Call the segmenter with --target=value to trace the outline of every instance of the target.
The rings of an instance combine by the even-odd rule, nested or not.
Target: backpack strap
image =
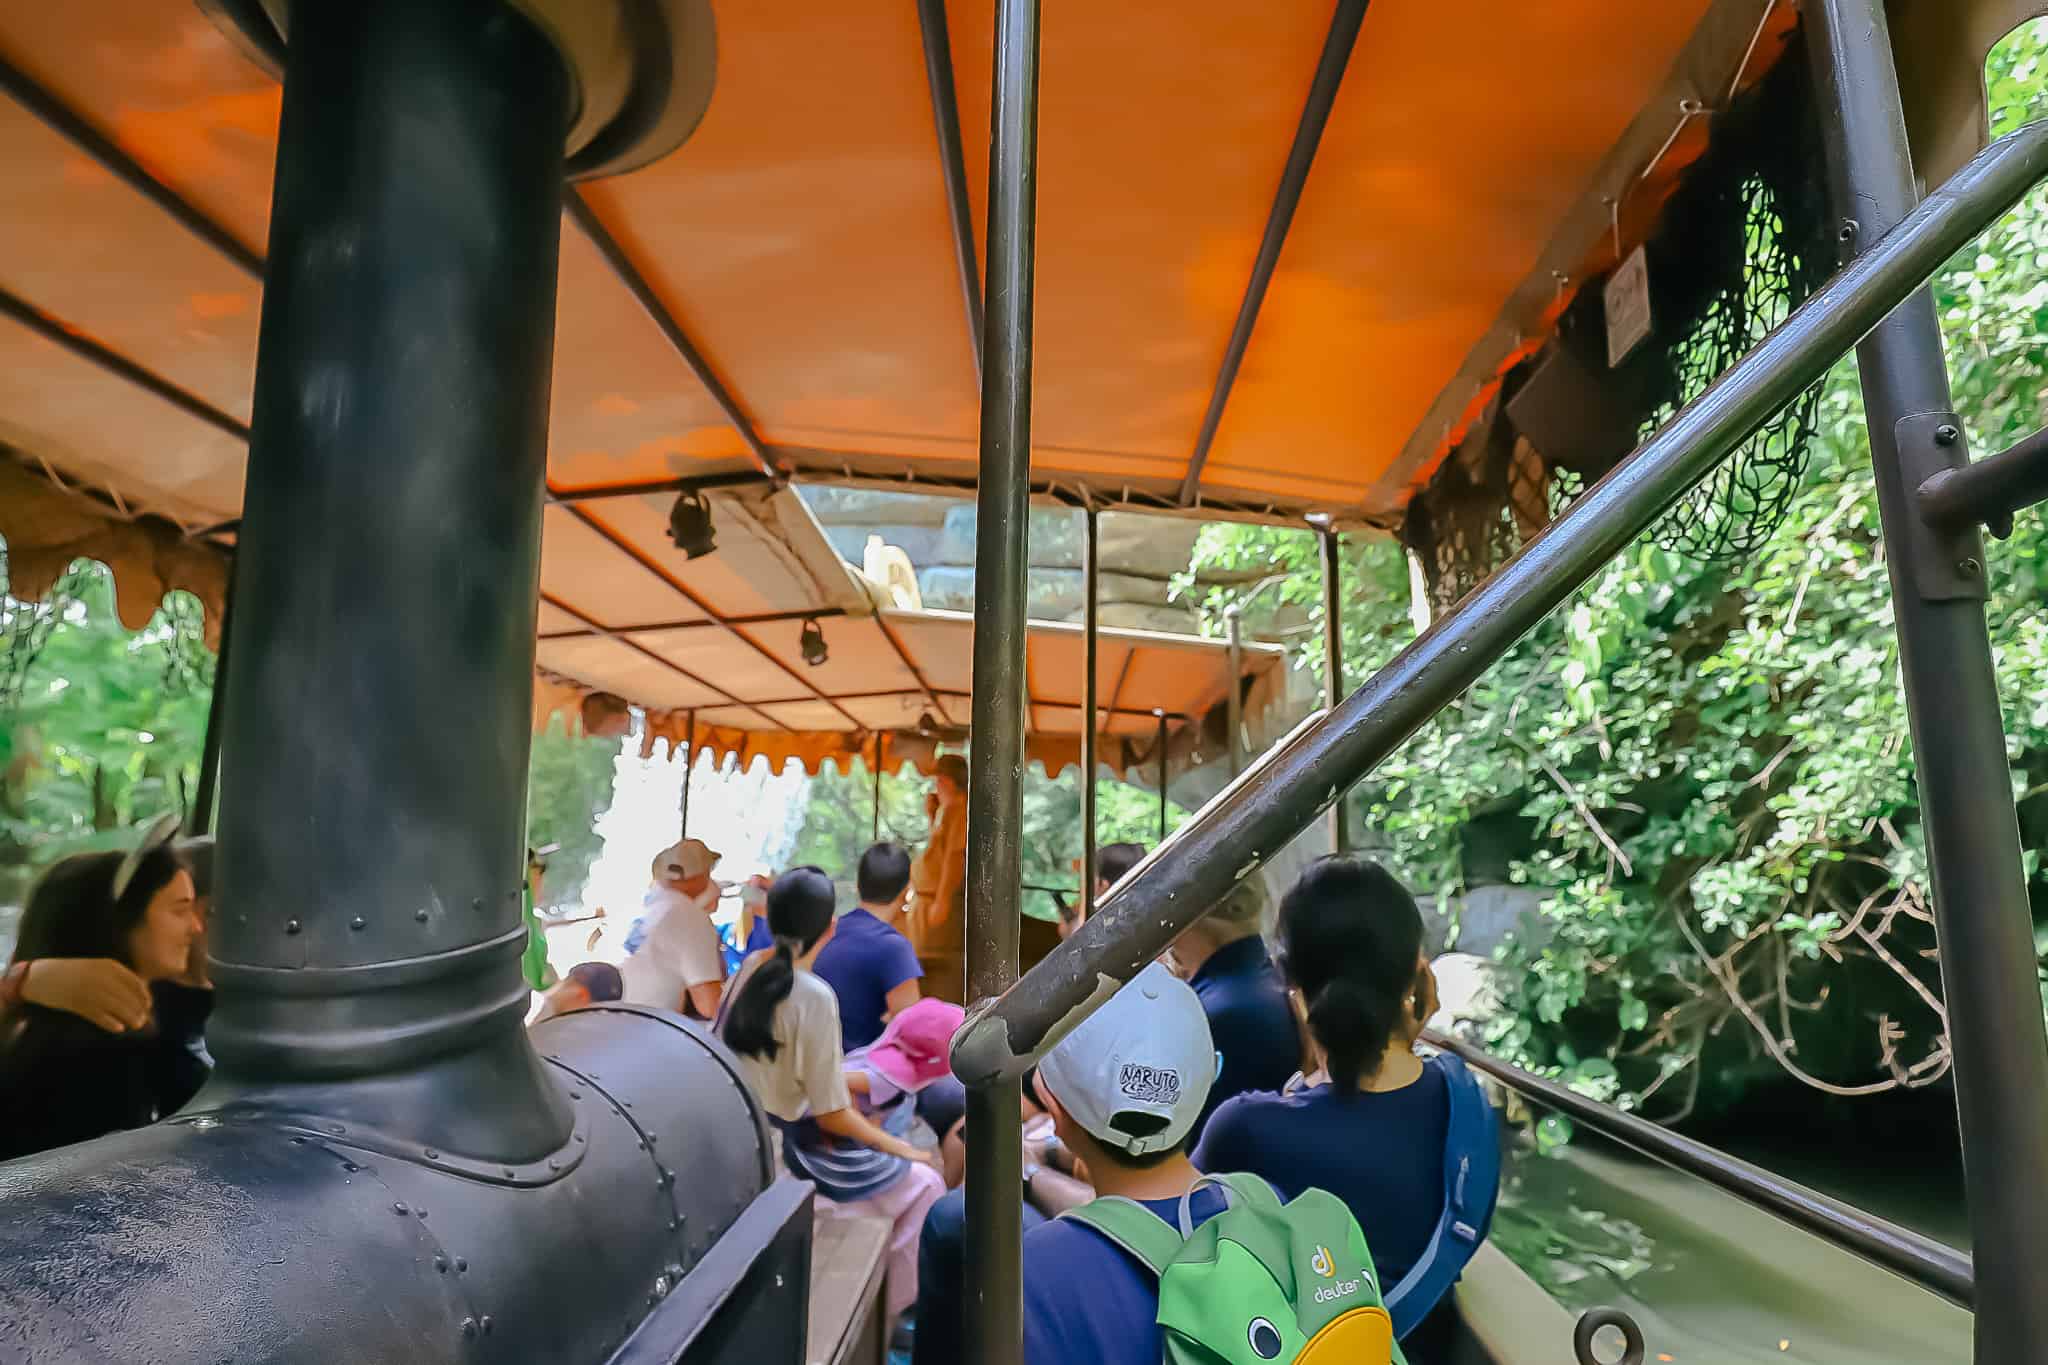
[[[1134,1258],[1157,1278],[1174,1259],[1184,1243],[1183,1234],[1134,1200],[1118,1196],[1104,1196],[1059,1215],[1087,1226]]]
[[[1483,1091],[1458,1056],[1442,1052],[1435,1059],[1446,1076],[1449,1112],[1445,1158],[1444,1210],[1422,1255],[1406,1276],[1383,1297],[1397,1338],[1405,1336],[1433,1310],[1456,1281],[1486,1235],[1498,1190],[1499,1160],[1497,1121]]]
[[[1237,1205],[1264,1212],[1279,1213],[1284,1206],[1276,1190],[1260,1176],[1246,1172],[1203,1175],[1181,1199],[1179,1211],[1179,1224],[1183,1239],[1193,1235],[1192,1201],[1196,1192],[1207,1186],[1218,1187],[1223,1194],[1226,1208]]]

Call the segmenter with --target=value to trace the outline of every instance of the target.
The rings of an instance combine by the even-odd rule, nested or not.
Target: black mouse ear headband
[[[117,902],[125,895],[146,858],[152,853],[168,844],[178,831],[181,821],[177,813],[166,813],[148,825],[138,843],[123,859],[116,872],[112,886],[112,899]]]

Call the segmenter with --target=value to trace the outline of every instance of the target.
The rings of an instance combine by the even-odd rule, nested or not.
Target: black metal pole
[[[2048,1348],[2048,1064],[2031,919],[1994,663],[1985,622],[1981,539],[1973,526],[1934,535],[1917,514],[1916,491],[1929,476],[1964,460],[1960,421],[1953,411],[1932,290],[1921,289],[1864,338],[1858,352],[1931,879],[1978,1283],[1974,1359],[1986,1363],[2040,1358]],[[1885,12],[1881,0],[1815,0],[1806,7],[1828,150],[1830,189],[1852,246],[1875,241],[1915,208],[1917,194]]]
[[[1334,528],[1324,528],[1320,533],[1324,619],[1323,627],[1325,658],[1325,704],[1332,712],[1348,693],[1345,684],[1341,618],[1342,587],[1341,578],[1341,540]],[[1349,852],[1350,844],[1345,794],[1340,792],[1329,808],[1329,832],[1333,851],[1340,854]]]
[[[953,62],[945,0],[917,0],[928,83],[957,264],[977,377],[982,376],[984,323],[980,264],[976,257]]]
[[[986,260],[989,274],[984,325],[976,563],[965,941],[969,1001],[996,997],[1014,985],[1019,968],[1027,610],[1028,512],[1032,385],[1039,26],[1038,0],[1000,0],[996,14]],[[968,1094],[964,1342],[966,1359],[978,1365],[1022,1365],[1020,1082],[1012,1077]]]
[[[238,554],[231,560],[222,608],[219,649],[216,660],[197,784],[191,809],[187,812],[186,833],[190,836],[210,835],[213,830],[224,727],[224,706],[226,697],[234,606],[234,564],[240,559]]]
[[[2048,125],[2035,123],[1983,151],[1868,253],[1853,262],[1626,461],[1592,488],[1464,601],[1336,707],[1267,752],[1128,876],[1089,922],[1057,948],[1001,1000],[974,1013],[953,1046],[955,1072],[972,1085],[1021,1074],[1101,997],[1103,978],[1126,982],[1195,919],[1325,810],[1343,788],[1366,775],[1798,392],[1825,373],[1834,361],[2048,172]],[[2031,946],[2015,959],[2032,972]]]
[[[1241,608],[1233,602],[1225,611],[1228,649],[1229,688],[1226,698],[1227,753],[1230,771],[1234,780],[1243,770],[1244,750],[1242,739],[1242,681],[1243,665]]]
[[[1369,0],[1337,0],[1279,185],[1264,228],[1262,239],[1196,440],[1178,497],[1180,506],[1192,506],[1197,501],[1202,473],[1282,251],[1331,111],[1337,98]]]
[[[696,713],[694,709],[687,713],[684,745],[682,782],[679,803],[679,837],[688,837],[690,800],[696,742]]]
[[[1969,1255],[1790,1181],[1650,1121],[1585,1097],[1565,1086],[1513,1067],[1460,1039],[1431,1031],[1423,1036],[1430,1045],[1453,1052],[1523,1096],[1565,1114],[1612,1139],[1708,1183],[1967,1308],[1975,1296]]]
[[[882,822],[882,811],[883,735],[879,731],[874,734],[874,753],[872,771],[872,805],[871,842],[879,842]]]
[[[1098,769],[1097,743],[1099,723],[1098,694],[1099,614],[1099,515],[1091,504],[1084,511],[1083,572],[1084,580],[1084,643],[1083,718],[1081,744],[1081,805],[1083,832],[1083,860],[1080,901],[1083,921],[1094,912],[1098,831],[1096,777]]]
[[[210,939],[219,998],[206,1032],[219,1066],[210,1094],[288,1109],[317,1093],[322,1113],[443,1152],[513,1163],[567,1142],[572,1115],[525,1035],[523,857],[541,512],[570,81],[547,39],[503,0],[297,0],[284,86],[224,720],[219,899]],[[375,1085],[322,1086],[376,1072]]]
[[[1162,844],[1168,836],[1167,786],[1168,782],[1168,722],[1163,712],[1155,711],[1157,726],[1155,746],[1157,763],[1158,801],[1158,839]]]

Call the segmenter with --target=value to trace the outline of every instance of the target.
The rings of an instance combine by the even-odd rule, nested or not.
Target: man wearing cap
[[[1061,1042],[1039,1065],[1036,1081],[1060,1141],[1084,1164],[1098,1195],[1129,1198],[1168,1222],[1178,1220],[1184,1195],[1196,1225],[1225,1207],[1216,1188],[1194,1189],[1200,1176],[1182,1148],[1201,1111],[1216,1074],[1217,1062],[1204,1012],[1193,990],[1157,962],[1148,966]],[[1056,1218],[1029,1230],[1023,1240],[1024,1338],[1026,1365],[1059,1365],[1080,1360],[1115,1365],[1157,1362],[1163,1356],[1156,1277],[1096,1230],[1072,1219]],[[1028,1162],[1024,1174],[1027,1191],[1042,1174]]]
[[[710,874],[721,856],[695,838],[686,838],[657,855],[652,866],[653,887],[647,907],[645,940],[620,964],[626,1002],[674,1010],[707,1021],[716,1017],[724,975],[724,962],[716,928],[710,920],[721,890]]]

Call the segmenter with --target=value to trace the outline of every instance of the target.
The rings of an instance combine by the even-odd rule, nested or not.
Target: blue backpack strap
[[[1500,1159],[1497,1118],[1481,1087],[1457,1056],[1444,1052],[1433,1060],[1443,1069],[1447,1083],[1449,1110],[1445,1156],[1445,1192],[1443,1214],[1422,1256],[1403,1279],[1385,1294],[1384,1303],[1392,1318],[1396,1338],[1404,1337],[1433,1310],[1456,1281],[1488,1232],[1498,1190]]]

